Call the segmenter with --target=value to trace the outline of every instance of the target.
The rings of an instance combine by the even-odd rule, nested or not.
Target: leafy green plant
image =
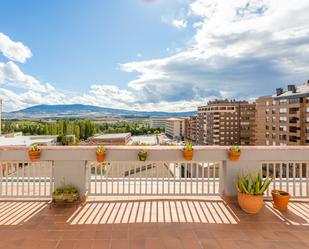
[[[232,152],[240,152],[240,147],[238,146],[231,146],[229,150]]]
[[[38,145],[39,144],[35,144],[31,145],[31,146],[29,150],[35,152],[36,151],[40,151],[40,149]]]
[[[149,153],[145,150],[140,150],[138,154],[139,160],[142,161],[146,161],[148,154]]]
[[[101,145],[97,147],[96,152],[102,154],[106,152],[106,148],[103,146]]]
[[[271,182],[271,179],[267,177],[264,181],[262,177],[261,173],[253,172],[245,176],[243,174],[239,176],[238,177],[235,183],[238,192],[246,194],[257,195],[263,195],[263,194],[269,186]]]
[[[193,151],[193,147],[192,143],[188,142],[187,142],[184,147],[183,150],[186,151]]]
[[[67,186],[63,188],[57,188],[53,193],[53,195],[70,194],[78,194],[78,190],[75,187],[71,186]]]

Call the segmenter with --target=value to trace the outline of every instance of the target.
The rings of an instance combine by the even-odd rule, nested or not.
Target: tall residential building
[[[174,139],[181,140],[183,140],[185,133],[185,119],[183,118],[168,118],[170,119],[166,119],[165,134],[170,137]]]
[[[150,128],[154,129],[155,128],[165,128],[166,124],[166,120],[170,117],[150,117],[149,121],[150,125]]]
[[[215,145],[255,145],[255,114],[256,112],[255,105],[246,101],[224,100],[214,100],[216,101],[211,101],[205,106],[198,107],[197,136],[198,144]]]
[[[185,120],[185,128],[186,130],[185,135],[185,139],[193,143],[197,143],[197,126],[198,116],[196,115],[190,117]]]
[[[2,116],[2,99],[0,99],[0,136],[2,133],[2,122],[1,124]]]
[[[307,82],[297,86],[295,85],[288,85],[287,91],[282,88],[276,88],[276,94],[269,96],[260,97],[257,101],[257,145],[309,145],[309,79]]]

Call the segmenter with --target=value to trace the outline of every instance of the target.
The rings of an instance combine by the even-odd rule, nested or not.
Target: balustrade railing
[[[25,198],[29,197],[34,198],[38,198],[51,197],[51,193],[53,189],[53,177],[52,161],[43,161],[33,162],[23,161],[25,162],[17,161],[9,161],[5,162],[0,162],[0,197],[11,198]]]
[[[191,162],[108,162],[102,163],[92,162],[88,162],[89,186],[89,195],[220,195],[219,188],[220,170],[221,172],[222,162],[196,162]]]

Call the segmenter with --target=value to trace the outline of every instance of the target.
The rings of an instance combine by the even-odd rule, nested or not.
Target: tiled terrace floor
[[[303,202],[292,202],[289,211],[283,214],[273,209],[270,202],[266,202],[262,212],[256,215],[249,215],[242,212],[234,202],[227,203],[222,200],[184,200],[170,199],[168,200],[134,200],[99,202],[88,202],[83,206],[77,209],[73,206],[49,208],[48,204],[44,202],[0,202],[0,248],[10,249],[14,248],[37,249],[35,248],[72,249],[90,248],[95,249],[125,249],[130,248],[138,249],[142,248],[153,249],[173,249],[252,248],[283,248],[309,248],[309,203]]]

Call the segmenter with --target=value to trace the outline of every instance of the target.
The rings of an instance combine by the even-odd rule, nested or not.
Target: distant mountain
[[[190,116],[195,114],[195,112],[152,112],[134,111],[101,107],[89,105],[75,104],[69,105],[39,105],[20,110],[18,111],[3,113],[3,118],[8,119],[43,119],[52,118],[56,119],[63,118],[91,118],[95,119],[99,118],[120,117],[125,117],[129,118],[138,117],[145,117],[145,118],[153,116]]]

